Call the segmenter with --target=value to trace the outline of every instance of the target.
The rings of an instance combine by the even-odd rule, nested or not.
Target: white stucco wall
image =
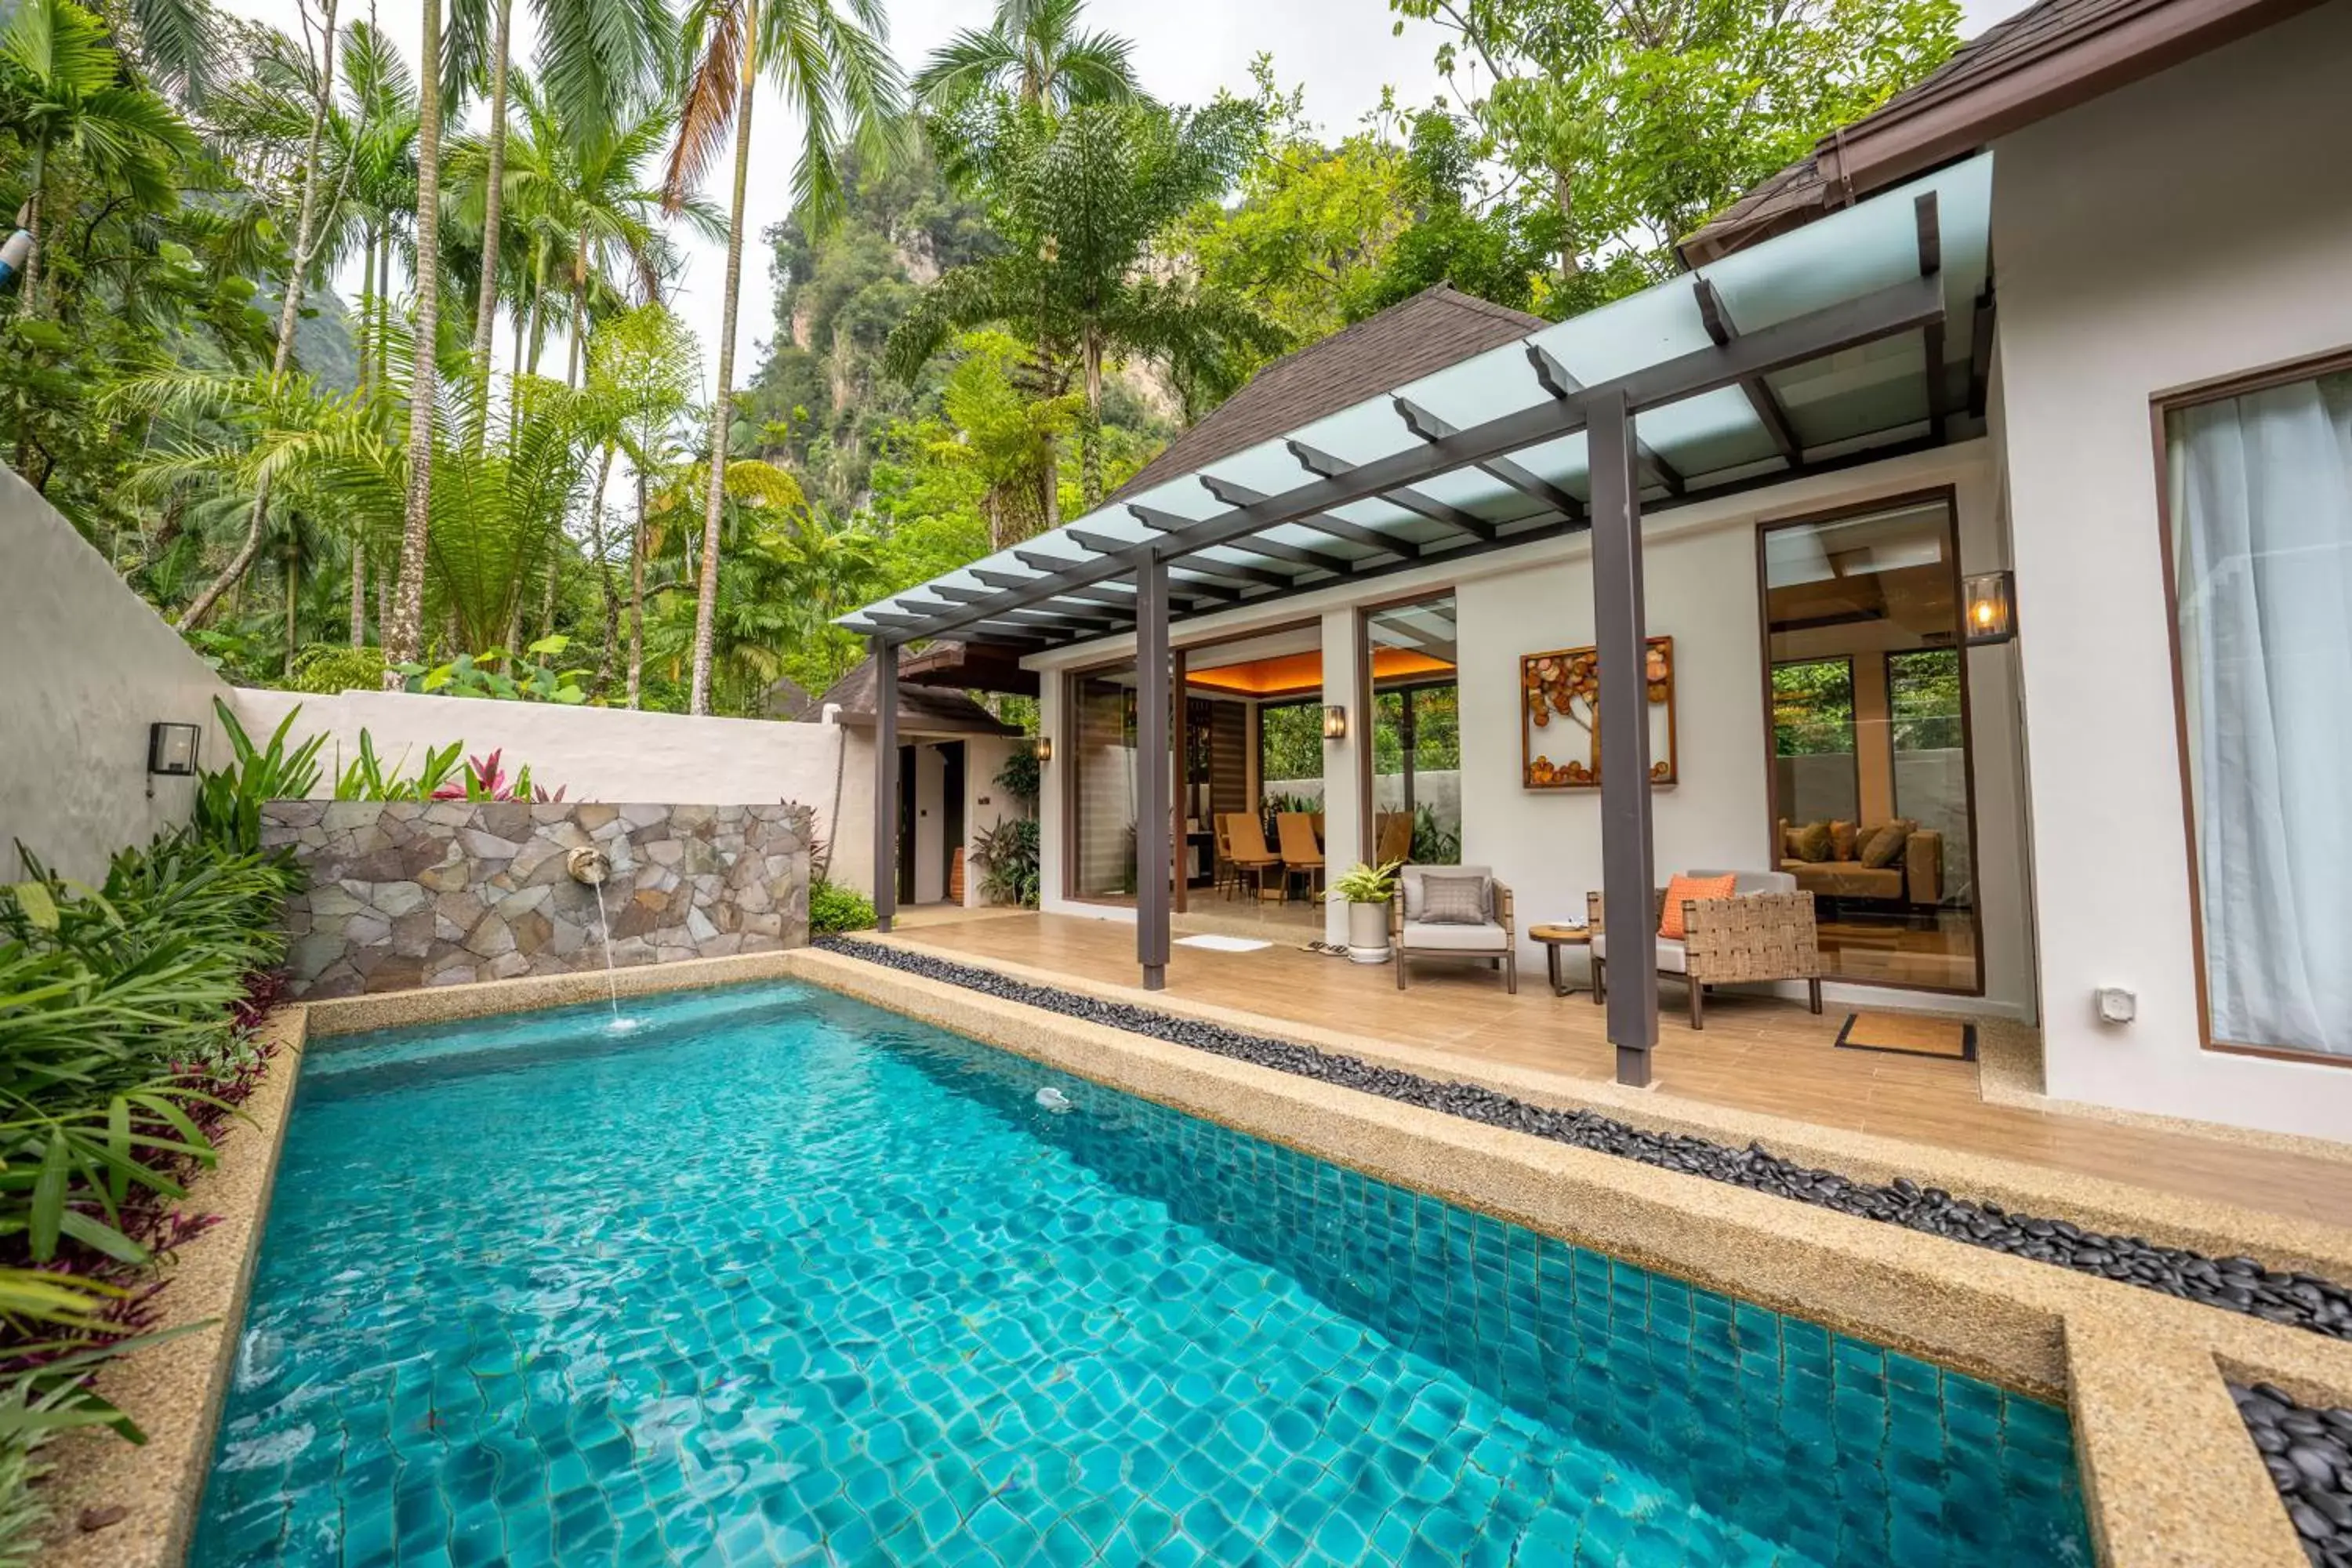
[[[19,840],[63,877],[83,881],[102,878],[110,854],[184,822],[194,807],[194,781],[150,780],[145,771],[151,722],[190,722],[204,727],[199,763],[217,768],[228,754],[211,704],[230,690],[162,618],[121,582],[107,560],[14,472],[0,467],[0,882],[21,876],[14,847]]]
[[[1999,263],[2000,379],[2032,768],[2048,1087],[2054,1096],[2340,1138],[2352,1127],[2352,1067],[2281,1062],[2201,1048],[2151,425],[2154,395],[2352,345],[2352,4],[2337,1],[1998,143],[1993,247]],[[2102,984],[2137,992],[2138,1020],[2118,1027],[2097,1023],[2092,997]]]
[[[842,730],[836,726],[353,690],[328,696],[239,688],[231,700],[242,726],[259,742],[298,704],[294,736],[327,733],[319,795],[331,794],[335,772],[357,757],[360,733],[365,729],[383,764],[414,773],[428,749],[461,740],[469,756],[500,749],[506,772],[528,763],[537,785],[565,789],[567,800],[666,802],[719,805],[806,804],[815,810],[818,834],[831,840],[837,815],[861,846],[870,836],[871,816],[849,814],[870,799],[870,760],[862,774],[842,765]],[[853,773],[865,791],[850,800]]]
[[[967,907],[981,907],[990,902],[980,887],[983,877],[973,849],[981,835],[1005,821],[1019,818],[1027,813],[1022,803],[997,785],[996,777],[1016,748],[1029,743],[1006,738],[975,737],[966,742],[964,823],[967,868],[964,902]]]

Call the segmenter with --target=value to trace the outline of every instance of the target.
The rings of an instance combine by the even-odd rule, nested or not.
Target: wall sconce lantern
[[[1964,580],[1964,643],[1969,647],[1988,646],[2011,641],[2016,635],[2013,570],[2003,570],[1968,576]]]
[[[193,777],[197,773],[201,731],[196,724],[158,721],[151,724],[147,772],[149,777],[148,795],[153,797],[153,777]]]
[[[1345,707],[1340,705],[1331,705],[1324,707],[1323,715],[1322,734],[1325,739],[1336,741],[1344,739],[1347,733],[1347,712]]]
[[[1031,749],[1034,756],[1040,764],[1050,763],[1053,750],[1051,737],[1040,734],[1033,739]]]

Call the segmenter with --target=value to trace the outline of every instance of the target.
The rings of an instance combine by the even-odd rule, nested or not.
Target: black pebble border
[[[1047,1011],[1459,1117],[1942,1237],[2341,1339],[2352,1340],[2352,1289],[2318,1277],[2267,1270],[2252,1258],[2210,1258],[2197,1252],[2084,1230],[2066,1222],[2007,1213],[1996,1204],[1965,1200],[1900,1176],[1885,1186],[1864,1183],[1771,1155],[1758,1144],[1738,1150],[1691,1136],[1647,1131],[1586,1111],[1566,1111],[1533,1105],[1477,1085],[1443,1082],[1297,1044],[1006,978],[986,970],[873,942],[824,936],[814,946]]]
[[[2314,1568],[2352,1568],[2352,1408],[2313,1409],[2300,1405],[2268,1383],[2244,1386],[2232,1384],[2230,1389]]]

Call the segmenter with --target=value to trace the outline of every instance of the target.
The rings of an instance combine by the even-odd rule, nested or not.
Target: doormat
[[[1175,944],[1220,952],[1239,952],[1258,951],[1273,945],[1267,941],[1217,934],[1202,934],[1176,939]]]
[[[1927,1057],[1944,1059],[1973,1061],[1977,1058],[1976,1030],[1972,1024],[1893,1013],[1864,1012],[1849,1015],[1835,1042],[1839,1047]]]

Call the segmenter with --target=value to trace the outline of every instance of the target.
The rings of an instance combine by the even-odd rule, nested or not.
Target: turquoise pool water
[[[591,1008],[323,1042],[306,1064],[192,1562],[226,1564],[1303,1563],[2013,1565],[2092,1562],[2065,1416],[2053,1407],[1429,1199],[814,990],[775,984],[634,1002],[626,1035]],[[1057,1115],[1034,1100],[1050,1084],[1073,1104]]]

